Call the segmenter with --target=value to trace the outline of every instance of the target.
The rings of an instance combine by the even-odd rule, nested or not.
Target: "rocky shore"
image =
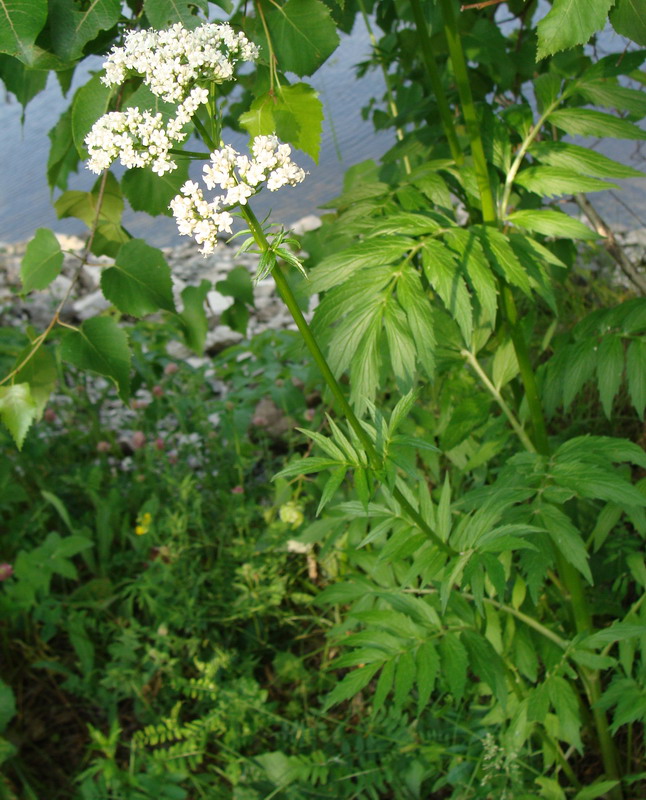
[[[0,244],[0,326],[23,326],[30,323],[38,332],[47,326],[56,307],[69,292],[69,296],[61,312],[61,319],[72,324],[77,324],[104,311],[111,306],[101,293],[99,282],[102,268],[113,264],[112,260],[106,257],[91,257],[90,263],[83,268],[71,291],[72,277],[78,268],[78,256],[83,252],[84,242],[78,237],[56,234],[65,256],[61,272],[45,291],[31,293],[28,298],[20,297],[20,269],[27,242]],[[171,270],[176,303],[181,308],[181,292],[186,286],[197,285],[206,278],[213,286],[207,296],[206,307],[209,329],[206,340],[205,353],[206,357],[242,340],[241,334],[220,323],[221,314],[234,302],[232,297],[223,295],[214,288],[217,282],[225,279],[234,266],[244,266],[253,277],[257,269],[258,255],[246,253],[237,255],[237,247],[221,243],[212,255],[203,257],[194,241],[180,241],[176,247],[162,249]],[[247,332],[250,337],[267,329],[295,329],[292,319],[284,304],[276,294],[274,281],[269,277],[254,286],[254,308],[251,312]],[[316,216],[307,216],[295,224],[294,229],[298,234],[316,228],[321,223]],[[178,342],[173,344],[173,356],[187,359],[196,366],[201,361]]]

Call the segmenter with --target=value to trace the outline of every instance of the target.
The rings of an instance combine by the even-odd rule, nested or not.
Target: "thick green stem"
[[[281,296],[292,316],[327,385],[338,403],[345,417],[361,443],[373,468],[379,470],[383,467],[382,461],[369,435],[358,419],[328,364],[302,312],[280,265],[277,265],[271,272]],[[455,551],[436,534],[396,486],[392,492],[393,496],[419,528],[445,553],[454,555]],[[270,245],[260,224],[249,205],[241,207],[242,214],[248,223],[257,245],[263,252],[269,249]]]
[[[480,132],[480,124],[473,99],[466,61],[457,22],[453,0],[440,0],[444,21],[444,30],[448,46],[470,144],[475,174],[479,190],[484,223],[494,224],[497,218],[495,203],[491,187],[486,158]]]
[[[422,55],[426,69],[437,104],[441,121],[449,146],[452,156],[458,167],[464,163],[464,157],[458,141],[452,114],[435,60],[432,53],[432,47],[427,24],[421,5],[420,0],[410,0],[419,40],[419,51]]]

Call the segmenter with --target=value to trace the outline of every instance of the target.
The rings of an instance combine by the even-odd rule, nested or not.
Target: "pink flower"
[[[152,394],[156,397],[161,397],[164,395],[164,391],[161,385],[154,385],[152,389]]]
[[[160,451],[164,450],[165,444],[164,440],[160,437],[157,437],[155,440],[154,445],[157,450]]]
[[[44,412],[43,416],[46,421],[51,423],[55,421],[57,417],[56,413],[55,412],[52,408],[47,408]]]
[[[231,493],[234,494],[243,494],[244,490],[242,486],[241,485],[237,485],[231,489]]]
[[[178,365],[176,363],[170,362],[165,366],[164,370],[164,374],[168,376],[170,376],[176,373],[179,369]]]
[[[111,444],[107,441],[103,440],[98,442],[96,448],[98,453],[108,453],[111,449]]]
[[[8,579],[12,576],[14,571],[12,565],[6,562],[4,563],[0,563],[0,582],[4,581]]]
[[[131,441],[131,445],[134,451],[142,448],[145,444],[146,440],[145,434],[141,431],[136,431],[132,434]]]

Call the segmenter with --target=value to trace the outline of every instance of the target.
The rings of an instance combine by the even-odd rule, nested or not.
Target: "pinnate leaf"
[[[630,344],[627,351],[626,362],[626,372],[629,391],[632,403],[641,419],[644,419],[644,409],[646,405],[646,342],[642,339],[635,339]]]
[[[554,111],[548,118],[549,122],[570,135],[590,136],[603,138],[608,137],[641,140],[646,139],[646,131],[628,121],[606,113],[585,108],[568,108]]]
[[[21,265],[21,278],[24,291],[41,290],[46,288],[59,273],[63,262],[63,255],[58,241],[51,230],[44,228],[39,228],[36,232],[34,237],[27,246]]]
[[[560,238],[594,240],[599,238],[598,234],[576,219],[560,211],[552,209],[525,209],[516,211],[508,215],[507,220],[518,227],[548,236]]]
[[[570,143],[560,141],[556,142],[545,141],[533,144],[528,152],[540,161],[553,166],[577,171],[584,174],[600,177],[616,177],[620,178],[639,177],[644,177],[644,173],[632,167],[614,160],[594,150]]]
[[[124,313],[139,317],[162,309],[171,312],[175,312],[170,269],[161,251],[148,245],[143,240],[135,239],[124,244],[120,249],[114,266],[103,271],[101,279],[101,287],[105,297]]]
[[[604,412],[609,420],[611,416],[613,401],[621,384],[624,365],[624,352],[621,338],[615,335],[607,334],[600,343],[598,351],[597,366],[597,378],[600,397]]]
[[[119,327],[115,320],[109,317],[96,317],[85,321],[78,331],[67,333],[61,344],[61,354],[63,359],[82,369],[87,369],[109,378],[115,384],[122,400],[127,401],[130,393],[130,385],[129,376],[131,357],[126,333]]]

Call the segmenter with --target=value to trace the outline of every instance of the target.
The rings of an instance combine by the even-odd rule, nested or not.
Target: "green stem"
[[[383,60],[379,59],[379,63],[382,73],[386,90],[386,96],[389,110],[393,119],[397,118],[399,112],[394,97],[390,83],[390,77],[383,63]],[[363,0],[358,0],[358,4],[374,51],[377,52],[377,40],[373,32],[369,17]],[[406,154],[402,159],[406,173],[410,176],[411,170],[410,160]],[[404,129],[396,126],[395,130],[396,138],[400,141],[404,141]]]
[[[419,42],[419,47],[437,104],[443,129],[445,133],[453,159],[459,167],[464,163],[464,156],[458,141],[452,114],[433,54],[427,23],[423,12],[420,0],[411,0],[411,7],[413,14]]]
[[[358,419],[330,368],[302,312],[280,265],[276,265],[271,272],[281,297],[291,314],[307,346],[322,374],[325,381],[363,447],[373,468],[379,471],[382,467],[382,461],[369,435]],[[455,551],[436,534],[396,486],[392,491],[392,495],[418,527],[445,553],[455,556]],[[261,225],[250,207],[241,205],[242,214],[248,223],[255,240],[261,251],[266,252],[270,247]]]
[[[471,89],[466,60],[457,23],[453,0],[440,0],[444,21],[444,30],[448,46],[470,144],[475,174],[479,190],[484,223],[495,224],[497,217],[495,203],[491,187],[486,158],[480,132],[480,122],[478,118]]]
[[[507,404],[499,391],[491,381],[478,362],[474,354],[465,349],[461,351],[461,355],[466,359],[487,389],[494,398],[507,418],[511,426],[529,453],[537,451],[529,437]]]

